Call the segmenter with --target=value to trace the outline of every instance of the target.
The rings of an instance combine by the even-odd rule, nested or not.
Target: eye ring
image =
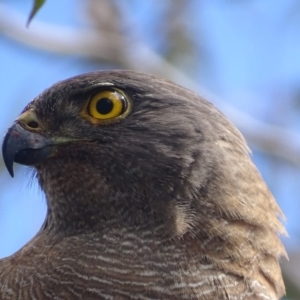
[[[128,109],[128,102],[126,98],[122,93],[117,90],[104,90],[96,93],[90,100],[88,106],[88,112],[90,116],[96,119],[101,120],[107,120],[115,118],[125,113]]]

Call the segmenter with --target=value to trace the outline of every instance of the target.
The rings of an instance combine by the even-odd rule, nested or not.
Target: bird
[[[130,70],[107,70],[82,74],[59,82],[44,91],[28,104],[6,133],[3,141],[2,150],[5,165],[13,178],[13,163],[24,164],[31,169],[46,197],[47,211],[44,223],[34,238],[14,254],[0,260],[0,299],[91,299],[132,299],[271,300],[280,299],[285,293],[279,259],[287,255],[279,236],[286,233],[283,223],[284,217],[282,212],[252,160],[250,151],[242,134],[215,106],[196,93],[173,82]]]

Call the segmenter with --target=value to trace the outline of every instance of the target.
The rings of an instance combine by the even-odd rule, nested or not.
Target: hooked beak
[[[4,162],[8,171],[12,177],[14,177],[13,166],[14,162],[25,165],[32,166],[36,165],[44,161],[51,153],[52,149],[51,145],[54,143],[49,139],[37,132],[27,130],[17,121],[13,126],[9,128],[5,135],[2,147],[2,151]]]

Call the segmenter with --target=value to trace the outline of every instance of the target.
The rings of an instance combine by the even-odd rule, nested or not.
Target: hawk
[[[13,162],[31,166],[46,197],[48,210],[44,224],[34,238],[12,256],[0,260],[0,299],[120,299],[179,299],[232,300],[279,299],[285,291],[278,259],[286,252],[277,235],[285,232],[280,220],[281,211],[251,160],[245,140],[236,128],[211,104],[193,92],[174,83],[148,75],[125,70],[114,70],[84,74],[60,82],[47,89],[25,107],[22,113],[6,133],[3,144],[3,154],[5,165],[13,177]]]

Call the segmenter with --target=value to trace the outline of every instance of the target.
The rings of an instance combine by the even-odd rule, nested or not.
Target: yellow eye
[[[127,110],[128,104],[126,99],[123,94],[117,91],[110,90],[106,90],[96,93],[91,99],[88,105],[88,111],[90,115],[94,118],[104,120],[111,119],[121,115]]]

